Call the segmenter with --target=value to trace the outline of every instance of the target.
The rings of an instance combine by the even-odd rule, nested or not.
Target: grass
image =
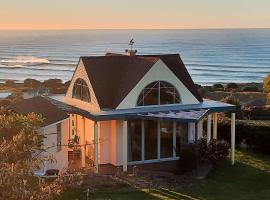
[[[233,166],[226,164],[210,173],[206,179],[195,185],[192,188],[181,191],[173,191],[164,189],[152,190],[137,190],[132,188],[122,187],[116,189],[104,188],[106,187],[100,188],[96,193],[90,193],[89,199],[124,199],[130,200],[137,199],[172,199],[195,200],[230,200],[234,199],[241,200],[270,200],[270,158],[265,156],[255,154],[248,152],[237,151],[236,157],[237,159],[235,166]],[[85,191],[76,189],[78,190],[70,190],[65,192],[59,199],[71,200],[80,199],[86,199]]]

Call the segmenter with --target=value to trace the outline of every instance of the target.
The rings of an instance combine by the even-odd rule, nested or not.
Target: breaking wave
[[[12,65],[14,66],[18,65],[16,66],[24,65],[22,66],[27,65],[37,65],[48,64],[51,62],[47,59],[43,58],[39,58],[31,56],[18,56],[12,59],[4,59],[0,60],[0,63],[4,65],[9,65],[7,66]]]

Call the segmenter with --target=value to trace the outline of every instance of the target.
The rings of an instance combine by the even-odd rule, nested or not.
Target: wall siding
[[[100,110],[100,108],[97,100],[92,86],[87,74],[84,66],[81,60],[80,60],[78,65],[75,71],[69,87],[66,94],[64,101],[69,104],[80,108],[91,112],[92,111],[96,111]],[[72,98],[72,94],[73,88],[75,81],[79,78],[80,78],[84,80],[87,84],[89,88],[90,91],[91,101],[90,103],[81,101],[77,99]]]

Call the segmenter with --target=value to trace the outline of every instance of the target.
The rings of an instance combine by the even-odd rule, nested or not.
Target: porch
[[[95,113],[90,113],[63,103],[55,102],[63,108],[66,112],[74,114],[81,117],[82,121],[81,127],[81,166],[86,168],[86,153],[87,143],[85,138],[86,134],[93,133],[93,160],[94,172],[98,173],[102,171],[103,166],[101,162],[101,157],[106,156],[101,149],[100,132],[102,131],[100,125],[105,122],[113,120],[120,123],[115,130],[118,137],[118,144],[114,143],[110,145],[116,145],[121,149],[117,151],[117,156],[121,157],[120,161],[115,166],[121,167],[123,171],[127,171],[129,166],[162,162],[169,161],[174,161],[179,159],[179,150],[184,143],[191,143],[202,137],[205,131],[208,143],[212,139],[216,139],[218,134],[217,132],[218,120],[218,113],[225,112],[231,112],[231,163],[234,164],[235,156],[235,116],[236,106],[219,102],[205,100],[203,103],[186,105],[172,105],[156,106],[138,107],[130,109],[125,109],[102,111]],[[86,128],[85,124],[88,119],[93,122],[92,131]],[[203,131],[203,121],[205,118],[207,122],[207,129]]]

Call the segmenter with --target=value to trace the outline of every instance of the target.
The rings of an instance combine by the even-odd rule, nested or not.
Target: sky
[[[217,28],[270,28],[270,0],[132,0],[37,0],[0,0],[0,29],[194,29]]]

